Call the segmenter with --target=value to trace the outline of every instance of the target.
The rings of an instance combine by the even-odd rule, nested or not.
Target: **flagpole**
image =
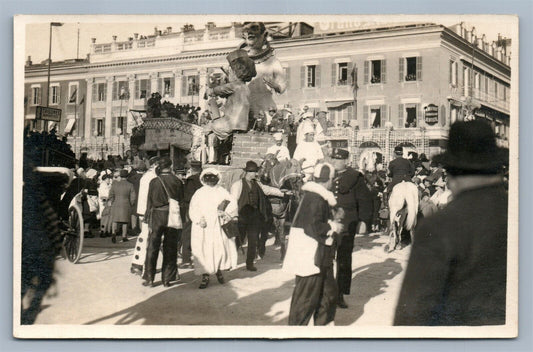
[[[77,59],[79,59],[79,40],[80,32],[79,23],[78,21],[77,36]]]

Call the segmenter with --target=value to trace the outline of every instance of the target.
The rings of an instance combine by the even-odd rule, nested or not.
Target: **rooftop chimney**
[[[167,33],[172,33],[172,27],[168,26],[170,27],[165,28],[167,29]]]
[[[137,40],[139,36],[139,33],[134,33],[134,37],[136,41]]]
[[[158,28],[156,27],[154,27],[154,35],[156,35],[157,37],[158,33]]]
[[[26,62],[26,66],[31,66],[32,64],[31,56],[28,56],[28,58]]]
[[[92,43],[95,44],[96,40],[96,38],[91,38]]]

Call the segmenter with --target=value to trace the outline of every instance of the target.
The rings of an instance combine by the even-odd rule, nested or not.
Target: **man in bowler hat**
[[[448,177],[448,184],[454,199],[442,210],[422,220],[416,228],[414,242],[396,310],[394,325],[478,326],[483,325],[502,325],[506,323],[506,286],[508,199],[501,171],[508,161],[508,150],[497,147],[494,133],[488,124],[480,120],[454,123],[450,129],[447,151],[433,159],[445,166]]]
[[[364,177],[359,171],[347,166],[347,160],[349,156],[349,152],[343,149],[333,148],[331,155],[332,164],[335,167],[336,175],[333,181],[332,190],[337,201],[337,206],[343,209],[345,214],[343,221],[343,231],[340,235],[337,245],[337,273],[338,295],[337,305],[341,308],[348,308],[343,296],[350,293],[352,273],[352,255],[354,243],[354,238],[357,231],[359,222],[364,222],[368,225],[372,223],[373,201],[369,188],[367,188]]]

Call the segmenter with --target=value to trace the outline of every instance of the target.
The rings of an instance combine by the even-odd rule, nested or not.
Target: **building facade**
[[[336,126],[350,124],[349,128],[332,128],[330,138],[352,149],[354,158],[368,144],[381,151],[387,163],[391,147],[399,143],[430,155],[440,152],[445,146],[449,127],[454,121],[476,117],[490,120],[498,136],[500,145],[508,146],[510,114],[510,57],[508,40],[489,43],[461,24],[448,28],[438,24],[419,23],[313,34],[305,23],[289,36],[277,36],[270,42],[284,68],[288,83],[287,91],[275,97],[278,108],[289,107],[295,114],[305,105],[315,111],[327,111],[330,121]],[[86,149],[93,156],[124,153],[129,147],[129,135],[138,122],[132,117],[131,110],[144,110],[151,93],[158,92],[167,100],[175,104],[187,104],[206,109],[206,102],[203,98],[208,75],[227,65],[225,56],[241,43],[241,24],[235,23],[230,27],[216,27],[209,23],[204,29],[175,32],[170,28],[145,37],[135,33],[128,41],[118,42],[114,36],[112,43],[98,44],[94,38],[89,60],[62,67],[52,65],[51,80],[61,91],[60,107],[71,117],[72,106],[64,96],[71,94],[76,81],[80,93],[86,97],[78,112],[80,121],[74,133],[67,132],[78,153]],[[26,94],[31,104],[26,104],[26,118],[30,119],[32,111],[39,100],[33,89],[46,84],[46,65],[26,65]],[[61,128],[67,127],[68,122],[62,121]]]

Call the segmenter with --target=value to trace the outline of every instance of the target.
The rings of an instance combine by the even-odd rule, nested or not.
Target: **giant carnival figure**
[[[254,62],[250,59],[245,50],[235,50],[228,55],[227,59],[230,66],[228,74],[228,83],[213,86],[206,89],[206,95],[210,97],[209,102],[210,111],[213,118],[204,128],[204,132],[208,137],[208,162],[213,163],[220,162],[224,153],[222,154],[219,146],[232,143],[226,143],[234,131],[248,131],[248,118],[250,110],[250,90],[246,83],[256,76],[256,71]],[[214,98],[218,96],[227,99],[222,109],[218,109],[218,106]]]
[[[255,63],[257,75],[249,84],[250,92],[250,109],[251,125],[262,116],[267,116],[270,109],[277,109],[276,105],[273,99],[273,91],[281,95],[286,89],[287,84],[284,72],[280,62],[274,55],[274,51],[267,40],[268,34],[264,24],[261,22],[245,22],[242,31],[244,42],[239,48],[246,51],[248,55]]]

